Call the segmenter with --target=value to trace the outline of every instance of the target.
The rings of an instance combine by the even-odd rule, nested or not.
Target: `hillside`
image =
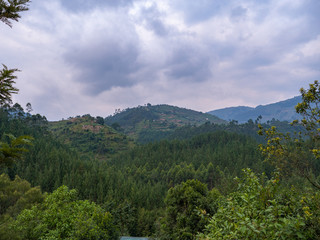
[[[222,124],[227,122],[213,115],[168,105],[153,105],[148,104],[148,105],[124,110],[106,118],[105,120],[106,124],[118,130],[119,130],[141,143],[152,142],[166,137],[177,128],[187,125],[200,125],[207,122]]]
[[[83,154],[90,154],[96,157],[101,158],[107,158],[114,154],[124,150],[128,150],[130,148],[134,145],[133,141],[129,139],[124,135],[120,134],[110,127],[102,124],[99,124],[97,120],[89,115],[85,115],[81,117],[69,118],[68,120],[64,120],[55,122],[49,122],[49,130],[62,142],[70,146],[78,151]]]
[[[241,123],[247,122],[249,119],[256,120],[261,114],[262,118],[261,122],[266,122],[274,119],[282,121],[288,121],[290,122],[296,119],[300,119],[300,117],[295,111],[295,107],[297,103],[301,102],[301,96],[270,104],[264,105],[260,105],[254,108],[244,106],[232,107],[214,110],[207,113],[217,116],[222,119],[229,121],[231,120],[235,120]]]

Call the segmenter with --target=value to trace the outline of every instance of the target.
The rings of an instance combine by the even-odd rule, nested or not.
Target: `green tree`
[[[320,190],[320,185],[315,175],[315,169],[319,175],[320,169],[316,169],[319,164],[320,154],[320,85],[318,81],[314,81],[314,83],[309,85],[309,89],[306,90],[302,88],[300,90],[302,97],[302,102],[297,104],[296,108],[296,112],[302,115],[303,119],[301,121],[295,120],[291,125],[298,124],[303,126],[305,131],[297,133],[297,135],[293,136],[288,133],[284,134],[278,131],[274,126],[269,129],[265,129],[260,125],[259,135],[264,135],[267,141],[267,145],[260,145],[260,149],[266,156],[268,161],[280,170],[285,175],[291,175],[296,174],[307,179],[316,189]]]
[[[10,139],[8,143],[4,142],[0,142],[0,167],[5,166],[9,166],[17,159],[21,157],[21,152],[24,152],[26,149],[22,147],[25,144],[30,144],[31,137],[27,136],[21,136],[17,138],[12,135],[13,134],[8,134],[9,139]],[[0,69],[0,108],[7,104],[12,104],[12,94],[16,94],[19,90],[13,86],[17,77],[13,74],[19,69],[8,69],[7,66],[3,65],[3,69]],[[28,4],[31,0],[11,0],[3,1],[5,0],[0,0],[0,20],[12,28],[12,24],[11,20],[17,21],[21,17],[20,12],[28,10]]]
[[[23,136],[15,137],[11,134],[7,134],[7,137],[10,139],[6,142],[0,142],[0,167],[10,167],[14,163],[16,159],[21,159],[22,155],[22,153],[27,151],[27,149],[23,146],[27,145],[31,145],[31,140],[32,142],[33,138],[29,136]]]
[[[104,121],[103,117],[99,116],[97,116],[96,119],[96,123],[101,124],[99,125],[104,125]]]
[[[220,195],[215,189],[209,192],[206,185],[197,180],[189,180],[170,189],[165,200],[166,206],[166,215],[163,220],[162,231],[162,239],[178,239],[189,240],[195,239],[198,232],[203,230],[204,227],[207,223],[207,218],[203,216],[209,214],[213,214],[215,210],[213,207],[214,206],[214,202]]]
[[[18,216],[16,221],[10,227],[18,233],[21,239],[93,239],[117,239],[116,230],[114,226],[112,216],[109,212],[105,212],[101,207],[92,202],[85,200],[78,200],[77,194],[77,190],[69,190],[66,186],[62,186],[52,193],[47,196],[42,204],[34,206],[30,209],[26,209]]]
[[[265,180],[265,177],[260,178],[249,169],[245,169],[243,177],[238,179],[238,189],[221,200],[216,214],[210,220],[205,232],[199,235],[199,238],[204,240],[241,239],[266,239],[270,240],[279,239],[320,239],[315,230],[320,224],[313,225],[316,221],[312,221],[313,213],[310,209],[309,205],[304,203],[304,199],[317,199],[315,202],[319,203],[319,194],[312,194],[312,196],[304,197],[296,193],[294,189],[291,189],[284,194],[279,191],[279,176],[277,173],[271,180]],[[318,219],[319,213],[319,209],[318,209],[314,217]]]
[[[43,202],[44,196],[39,187],[33,187],[32,189],[30,183],[25,180],[21,179],[20,177],[16,176],[14,180],[10,180],[9,176],[3,173],[0,177],[0,235],[0,239],[15,239],[18,235],[12,230],[9,227],[13,222],[16,217],[21,211],[25,209],[30,209],[33,205]]]
[[[18,89],[13,86],[15,83],[15,79],[18,78],[14,75],[13,74],[19,69],[8,69],[7,66],[3,65],[3,69],[0,69],[0,107],[5,105],[6,104],[12,104],[11,95],[14,94],[18,93]]]
[[[12,28],[12,24],[11,20],[17,21],[21,17],[20,12],[28,10],[28,4],[31,0],[0,0],[0,20]],[[11,95],[17,93],[18,89],[13,86],[17,77],[13,75],[19,69],[8,69],[7,66],[3,65],[3,69],[0,70],[0,106],[1,106],[7,103],[11,103]]]
[[[18,20],[21,16],[20,17],[20,12],[27,11],[28,9],[28,3],[31,1],[29,0],[1,0],[0,3],[0,20],[9,26],[12,27],[12,24],[11,20],[18,21]]]

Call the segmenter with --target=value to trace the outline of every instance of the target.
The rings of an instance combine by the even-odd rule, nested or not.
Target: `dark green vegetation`
[[[220,119],[215,116],[183,108],[166,105],[157,105],[153,106],[150,104],[147,105],[116,112],[113,116],[110,116],[105,119],[106,124],[122,132],[131,137],[140,143],[145,143],[155,141],[166,138],[169,135],[176,129],[182,126],[189,125],[193,125],[198,126],[206,122],[210,122],[219,124],[226,123],[226,121]]]
[[[271,119],[276,119],[282,121],[292,121],[296,119],[301,119],[300,115],[296,113],[294,107],[302,100],[300,96],[299,97],[295,97],[291,99],[286,100],[271,104],[264,105],[260,105],[254,108],[241,106],[237,107],[232,107],[221,109],[216,110],[208,112],[209,113],[219,117],[220,118],[228,121],[232,120],[236,120],[240,123],[244,123],[251,119],[256,119],[260,116],[262,116],[261,122],[265,122],[273,120]]]

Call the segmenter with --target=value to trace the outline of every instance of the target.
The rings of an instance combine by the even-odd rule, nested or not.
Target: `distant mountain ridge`
[[[215,110],[208,112],[208,113],[216,116],[227,121],[235,120],[241,123],[247,122],[249,119],[256,120],[258,116],[262,116],[262,122],[270,121],[274,119],[282,121],[288,121],[290,122],[296,119],[301,119],[301,116],[296,113],[295,107],[298,103],[302,101],[301,96],[296,97],[275,103],[264,105],[260,105],[254,108],[245,106],[232,107]]]

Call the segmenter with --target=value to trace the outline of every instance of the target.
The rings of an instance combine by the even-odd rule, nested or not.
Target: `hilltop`
[[[119,133],[112,128],[106,125],[97,118],[95,118],[89,115],[85,115],[81,117],[69,118],[68,120],[64,120],[53,122],[49,122],[49,130],[60,140],[64,143],[70,145],[74,149],[78,150],[81,154],[93,154],[99,158],[107,158],[114,154],[131,148],[134,144],[132,140],[127,138],[127,136]]]
[[[119,111],[112,116],[107,117],[105,120],[106,124],[116,129],[121,131],[141,143],[143,143],[158,140],[165,137],[176,129],[183,126],[190,125],[198,126],[207,122],[222,124],[227,122],[213,115],[192,110],[168,105],[156,105],[146,104],[148,105],[129,108],[122,111]]]

